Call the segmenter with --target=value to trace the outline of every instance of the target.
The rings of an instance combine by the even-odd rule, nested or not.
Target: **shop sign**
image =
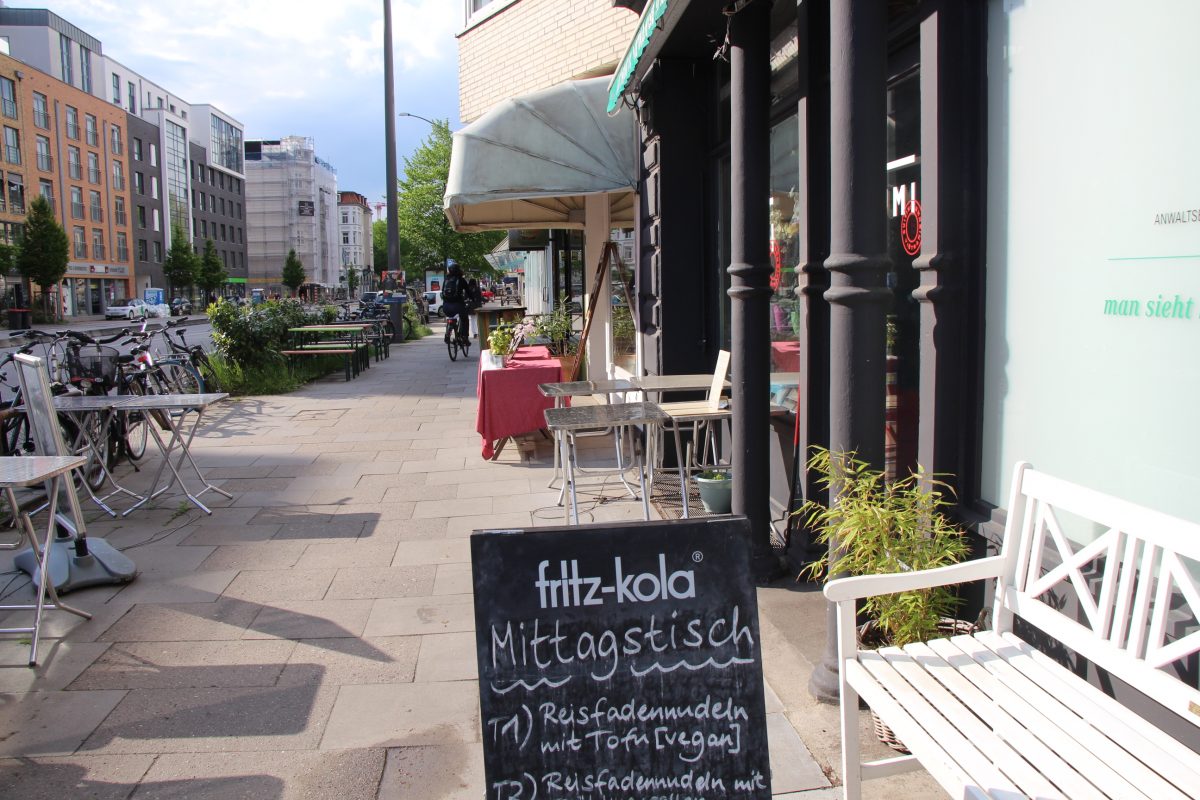
[[[627,50],[618,66],[609,87],[607,111],[610,115],[617,107],[621,97],[629,83],[645,50],[658,27],[658,23],[667,10],[668,0],[651,0],[646,6]]]
[[[311,217],[315,216],[315,207],[313,201],[300,200],[298,203],[298,215]]]
[[[90,277],[101,276],[128,277],[131,269],[126,265],[84,264],[68,264],[65,277]]]

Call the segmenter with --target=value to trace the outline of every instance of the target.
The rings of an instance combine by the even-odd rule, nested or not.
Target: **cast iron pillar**
[[[759,581],[776,578],[779,568],[770,546],[769,478],[769,308],[771,268],[769,262],[769,208],[770,186],[769,136],[770,77],[769,52],[769,0],[756,0],[733,13],[730,23],[731,105],[731,253],[730,276],[733,410],[732,427],[733,513],[745,515],[751,523],[752,570]]]
[[[400,249],[398,225],[396,131],[396,119],[394,89],[393,42],[392,35],[391,0],[383,0],[384,22],[385,123],[386,170],[387,256],[387,269],[392,279],[400,269]]]
[[[830,289],[824,294],[830,305],[830,449],[835,452],[855,451],[859,459],[882,471],[884,456],[885,398],[885,316],[889,293],[884,280],[888,266],[885,204],[886,190],[886,34],[887,8],[885,0],[830,0],[830,118],[831,132],[830,255],[825,264],[831,275]],[[827,610],[826,650],[810,681],[810,691],[819,701],[836,702],[838,695],[836,612],[831,604]],[[836,502],[838,486],[831,488],[831,502]]]

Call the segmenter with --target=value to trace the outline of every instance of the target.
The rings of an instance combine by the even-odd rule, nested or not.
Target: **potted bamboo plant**
[[[968,553],[968,544],[962,532],[943,514],[953,490],[944,482],[926,475],[920,470],[890,482],[851,453],[835,453],[817,448],[806,466],[818,475],[818,484],[838,496],[828,506],[810,498],[796,512],[816,535],[817,541],[828,546],[825,555],[805,570],[804,576],[819,578],[831,574],[866,575],[930,569],[959,563]],[[950,587],[936,587],[864,599],[861,610],[867,621],[860,629],[860,640],[871,644],[900,646],[944,635],[948,631],[972,630],[971,624],[952,619],[959,600]],[[876,731],[885,743],[904,752],[908,751],[876,717]]]

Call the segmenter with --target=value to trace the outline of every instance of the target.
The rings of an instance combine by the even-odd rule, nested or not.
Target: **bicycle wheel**
[[[459,346],[464,359],[469,358],[470,339],[468,338],[463,339],[459,342]]]
[[[157,364],[164,384],[170,393],[179,394],[197,394],[201,392],[201,380],[199,376],[191,365],[169,362]]]
[[[449,357],[452,362],[456,361],[458,353],[458,347],[456,339],[453,335],[448,334],[446,341]]]
[[[59,414],[59,421],[64,439],[73,453],[87,459],[85,463],[77,472],[81,473],[88,486],[94,491],[101,489],[106,478],[106,470],[110,456],[108,434],[103,429],[101,414],[87,414],[82,423],[85,431],[75,419],[65,414]]]
[[[222,392],[221,386],[211,363],[204,352],[194,352],[192,355],[192,365],[201,376],[203,392]]]
[[[122,442],[125,455],[132,461],[140,460],[144,456],[148,439],[148,426],[145,412],[133,411],[131,412],[122,412],[117,419],[122,431]],[[145,390],[141,383],[135,380],[128,385],[129,395],[145,395]]]
[[[3,455],[8,456],[18,456],[25,455],[34,452],[27,419],[24,413],[17,412],[3,419],[2,437]]]

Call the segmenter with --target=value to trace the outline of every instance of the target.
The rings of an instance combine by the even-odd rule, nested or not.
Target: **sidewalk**
[[[0,795],[27,798],[92,797],[111,798],[484,798],[468,540],[474,528],[562,524],[556,491],[548,490],[551,448],[543,442],[534,461],[521,463],[518,448],[507,447],[497,463],[483,461],[474,427],[477,356],[451,364],[437,335],[399,346],[357,380],[326,379],[287,396],[233,400],[214,409],[192,447],[199,463],[234,499],[206,494],[214,509],[210,518],[170,497],[123,520],[111,520],[89,506],[89,533],[124,549],[142,571],[134,583],[73,592],[67,599],[96,615],[90,622],[50,611],[40,669],[20,667],[28,648],[9,636],[0,643]],[[812,703],[804,686],[823,643],[823,602],[818,593],[787,581],[759,592],[774,790],[779,796],[817,800],[840,796],[826,778],[838,758],[837,710]],[[907,776],[878,784],[876,797],[930,797],[928,778]],[[640,518],[640,502],[584,503],[593,521]],[[8,569],[12,553],[0,553],[0,571]]]

